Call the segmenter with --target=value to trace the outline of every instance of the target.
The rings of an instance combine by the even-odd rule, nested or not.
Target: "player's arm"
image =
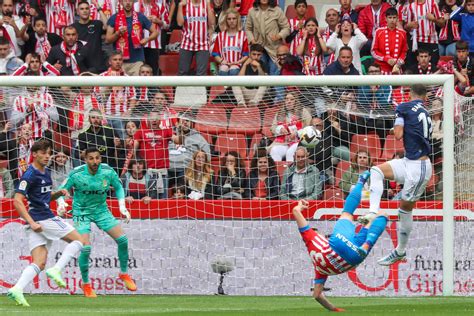
[[[399,140],[403,138],[404,128],[404,119],[400,110],[399,107],[398,107],[396,111],[396,116],[394,124],[393,133],[393,134],[397,140]]]
[[[113,170],[112,169],[112,174],[110,183],[113,187],[115,189],[115,193],[118,200],[120,213],[125,216],[125,222],[127,223],[131,220],[131,216],[125,205],[125,195],[122,183],[117,173]]]
[[[297,203],[299,204],[293,208],[293,215],[297,223],[298,227],[299,228],[303,228],[309,225],[308,224],[308,223],[304,216],[303,217],[302,211],[308,209],[308,205],[309,203],[305,200],[301,200]]]
[[[23,201],[24,201],[25,197],[22,193],[16,192],[14,196],[14,206],[17,211],[22,218],[29,224],[32,230],[36,232],[41,232],[42,230],[41,225],[34,221],[27,211]]]
[[[324,286],[324,282],[320,283],[316,283],[314,286],[313,292],[313,296],[317,302],[318,301],[323,307],[331,311],[340,312],[346,311],[344,309],[340,308],[338,308],[331,303],[324,294],[323,291]]]

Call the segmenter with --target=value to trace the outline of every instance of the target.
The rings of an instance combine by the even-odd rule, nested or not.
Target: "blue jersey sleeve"
[[[19,183],[15,191],[17,193],[19,193],[27,197],[29,189],[31,185],[31,180],[29,176],[25,176],[25,173],[21,178]]]

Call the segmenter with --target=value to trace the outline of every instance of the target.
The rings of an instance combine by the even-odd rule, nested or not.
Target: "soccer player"
[[[315,230],[311,229],[301,211],[308,209],[308,202],[305,200],[300,200],[297,206],[293,208],[293,216],[295,217],[299,230],[307,248],[315,269],[313,297],[324,307],[329,310],[339,312],[344,310],[336,307],[327,299],[323,292],[324,285],[329,275],[337,275],[353,269],[362,263],[378,239],[385,229],[388,220],[386,216],[380,213],[356,234],[356,227],[353,223],[353,214],[361,200],[361,194],[365,183],[371,174],[367,171],[360,175],[358,182],[346,199],[342,213],[335,225],[332,233],[329,239]]]
[[[91,222],[95,223],[98,228],[104,231],[115,240],[118,246],[118,255],[121,273],[119,274],[119,278],[124,281],[126,288],[131,291],[136,291],[136,285],[127,272],[129,255],[128,252],[128,240],[118,220],[113,216],[109,210],[106,202],[107,196],[110,186],[114,188],[119,204],[120,213],[126,217],[125,221],[127,224],[130,220],[130,214],[125,206],[124,190],[121,182],[116,172],[111,167],[106,164],[101,163],[101,156],[100,151],[96,148],[89,148],[85,150],[85,158],[86,164],[75,168],[69,175],[62,188],[66,190],[70,190],[74,188],[72,211],[74,223],[76,228],[81,235],[84,241],[84,246],[78,260],[83,282],[82,287],[85,296],[94,299],[96,295],[90,283],[89,274],[89,259],[91,251],[90,232],[91,234]],[[65,212],[64,201],[59,200],[61,205],[58,209],[58,214],[62,215]]]
[[[432,167],[429,159],[432,128],[431,119],[423,104],[426,98],[427,91],[424,85],[414,85],[411,89],[409,102],[399,104],[396,109],[396,117],[393,132],[396,139],[404,139],[405,157],[401,159],[394,159],[377,166],[371,168],[370,187],[370,209],[368,214],[359,218],[361,222],[369,220],[379,211],[384,179],[393,180],[400,184],[404,184],[399,210],[398,245],[392,252],[378,261],[380,265],[388,266],[406,258],[406,248],[413,223],[412,210],[416,202],[423,193],[432,175]]]
[[[23,271],[17,283],[8,291],[7,296],[21,306],[30,306],[24,297],[23,290],[45,267],[49,248],[54,240],[61,239],[69,243],[64,250],[62,255],[53,267],[46,270],[46,275],[54,281],[59,287],[64,288],[66,284],[61,276],[61,272],[68,262],[80,252],[83,247],[81,236],[72,226],[59,217],[55,216],[49,206],[51,200],[67,194],[66,190],[62,190],[52,193],[52,180],[47,166],[51,157],[51,143],[46,140],[39,140],[33,144],[31,150],[33,157],[33,162],[22,176],[14,197],[14,207],[27,224],[26,229],[32,261]],[[24,202],[25,196],[28,201],[29,211],[25,207]]]

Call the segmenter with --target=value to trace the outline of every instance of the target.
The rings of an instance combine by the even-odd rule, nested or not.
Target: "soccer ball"
[[[314,127],[312,126],[307,126],[302,129],[298,130],[298,136],[300,140],[300,144],[307,148],[314,148],[320,142],[321,138],[321,132]]]

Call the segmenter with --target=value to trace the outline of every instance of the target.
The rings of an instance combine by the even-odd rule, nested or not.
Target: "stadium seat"
[[[393,155],[397,152],[404,152],[404,146],[403,139],[397,140],[396,140],[394,135],[388,135],[385,141],[384,148],[381,158],[385,160],[389,160],[393,158]]]
[[[178,66],[179,56],[177,55],[161,55],[159,59],[159,66],[161,73],[162,76],[176,76],[178,73]]]
[[[256,107],[237,107],[232,110],[230,117],[228,129],[228,133],[238,133],[248,135],[253,135],[261,130],[261,125],[260,110]]]
[[[241,134],[219,134],[216,140],[215,147],[215,151],[219,152],[220,157],[224,156],[227,152],[234,151],[238,152],[242,159],[247,158],[247,144],[245,135]]]
[[[335,187],[331,186],[324,189],[323,198],[323,200],[344,200],[344,196],[342,191],[337,187]]]
[[[271,131],[271,126],[275,117],[276,114],[278,113],[279,109],[278,107],[270,107],[265,110],[263,118],[262,127],[262,134],[270,138],[271,138],[275,137]]]
[[[349,161],[340,161],[336,167],[335,174],[335,183],[334,181],[335,186],[339,187],[339,184],[342,179],[343,174],[348,170],[351,164],[351,162]]]
[[[291,162],[281,161],[277,161],[275,162],[277,173],[279,174],[281,182],[283,180],[283,176],[285,171],[291,164]]]
[[[216,106],[210,106],[208,105],[198,110],[195,127],[196,130],[202,133],[214,134],[225,133],[227,130],[227,118],[226,111],[224,108]]]
[[[357,151],[365,149],[370,153],[372,160],[376,160],[380,157],[381,153],[381,148],[379,136],[375,134],[356,134],[352,136],[352,140],[350,146],[351,157],[357,153]]]
[[[297,14],[295,8],[293,4],[289,5],[288,5],[286,9],[285,14],[288,19],[296,18],[297,16]],[[311,17],[316,17],[316,14],[315,9],[313,5],[308,5],[307,10],[305,15],[305,19],[307,19]]]
[[[211,104],[213,100],[219,95],[225,93],[226,90],[224,86],[212,86],[210,89],[209,97],[209,101]]]

